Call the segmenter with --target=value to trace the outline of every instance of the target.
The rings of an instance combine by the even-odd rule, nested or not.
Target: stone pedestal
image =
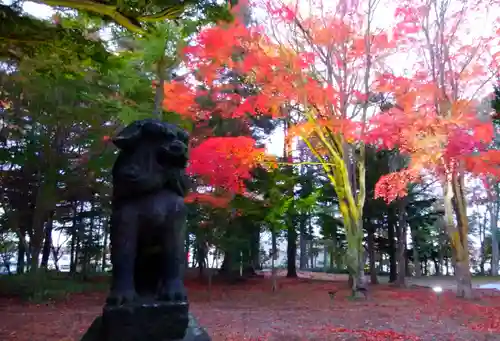
[[[188,304],[184,303],[154,302],[145,304],[132,304],[115,307],[105,305],[102,316],[97,317],[80,341],[181,341],[210,341],[211,339],[204,329],[200,327],[194,317],[188,313]]]

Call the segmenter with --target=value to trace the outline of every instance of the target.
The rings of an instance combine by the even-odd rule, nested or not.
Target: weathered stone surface
[[[118,306],[139,301],[144,297],[154,297],[160,301],[187,301],[183,283],[183,276],[185,256],[184,244],[186,216],[186,207],[183,199],[186,190],[185,173],[188,157],[188,134],[177,126],[156,120],[147,119],[132,123],[121,131],[112,141],[121,150],[112,170],[113,182],[112,212],[110,229],[112,273],[111,290],[107,300],[107,304]]]
[[[164,303],[153,306],[147,306],[125,307],[109,309],[105,309],[103,315],[96,318],[91,326],[80,341],[189,341],[212,341],[207,332],[200,326],[192,314],[184,313],[188,307],[175,307]],[[183,311],[182,315],[179,310]]]
[[[182,339],[185,335],[188,324],[188,304],[182,304],[166,302],[158,302],[151,304],[146,304],[128,305],[117,307],[109,306],[105,306],[103,310],[103,341],[111,341],[115,340],[126,341],[142,341],[140,340],[154,341],[173,340]]]

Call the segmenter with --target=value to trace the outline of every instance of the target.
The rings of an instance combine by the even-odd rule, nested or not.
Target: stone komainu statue
[[[96,318],[80,341],[161,341],[172,340],[195,341],[210,341],[210,337],[189,312],[189,306],[183,283],[183,276],[185,257],[184,248],[186,213],[184,197],[187,187],[185,169],[188,159],[188,134],[176,126],[156,120],[149,119],[134,122],[121,131],[112,141],[121,150],[112,170],[113,182],[113,193],[110,237],[111,241],[111,260],[113,265],[111,289],[101,316]]]
[[[134,122],[122,130],[112,141],[121,150],[112,170],[113,184],[112,210],[110,236],[111,240],[111,261],[113,265],[111,290],[107,300],[107,305],[120,305],[137,301],[138,298],[165,301],[187,301],[183,280],[184,263],[185,259],[184,248],[186,213],[184,197],[187,186],[185,171],[188,159],[188,134],[177,126],[157,120],[147,119]]]

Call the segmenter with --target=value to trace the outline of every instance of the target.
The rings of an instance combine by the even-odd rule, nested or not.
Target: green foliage
[[[41,302],[62,299],[71,294],[88,292],[105,291],[108,289],[108,276],[103,274],[95,276],[90,276],[86,281],[73,276],[68,273],[59,273],[50,271],[46,272],[45,271],[34,274],[12,275],[0,275],[0,296],[14,297],[35,302]]]
[[[492,100],[491,101],[491,105],[494,111],[499,115],[500,115],[500,80],[499,82],[494,88],[494,96]]]
[[[20,8],[16,7],[11,7],[0,4],[0,58],[8,57],[18,60],[26,56],[32,57],[41,50],[53,51],[53,56],[60,60],[73,61],[76,59],[83,61],[90,59],[103,63],[105,62],[109,54],[99,41],[89,40],[76,25],[66,25],[68,26],[55,25],[45,20],[36,19],[21,12]]]
[[[90,0],[84,1],[48,0],[39,2],[58,7],[74,9],[94,20],[98,17],[102,22],[117,24],[131,32],[143,34],[147,34],[154,30],[154,24],[168,20],[185,19],[196,17],[205,24],[221,20],[228,21],[232,19],[228,5],[215,0],[185,0],[181,1],[177,0],[162,1],[158,0],[119,0],[106,2]],[[45,32],[42,28],[23,18],[19,18],[15,5],[10,7],[2,5],[0,9],[0,16],[8,20],[2,20],[3,25],[0,25],[0,37],[8,37],[13,31],[18,30],[16,37],[24,38],[31,37],[37,41],[43,41],[51,38],[50,32]]]

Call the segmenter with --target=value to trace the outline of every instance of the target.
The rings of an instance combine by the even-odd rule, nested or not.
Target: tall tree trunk
[[[486,261],[484,257],[483,256],[479,264],[479,271],[481,276],[484,276],[485,274],[485,263]]]
[[[455,275],[456,271],[456,258],[453,252],[453,248],[452,250],[451,263],[451,267],[453,275]]]
[[[107,263],[106,258],[107,257],[108,239],[109,227],[108,229],[109,223],[108,219],[104,219],[103,224],[103,244],[102,251],[101,270],[103,272],[105,272]]]
[[[51,249],[51,251],[54,262],[55,271],[58,272],[60,271],[58,261],[59,263],[59,250],[55,248],[52,244]]]
[[[234,265],[234,258],[232,253],[229,249],[224,251],[224,256],[219,273],[224,275],[228,275],[232,272],[235,272],[233,271]]]
[[[439,217],[436,223],[438,230],[438,247],[437,245],[438,251],[438,255],[439,271],[440,272],[435,275],[443,275],[444,273],[443,269],[444,259],[444,246],[446,241],[444,239],[445,235],[443,234],[445,233],[444,228],[444,222],[442,217]]]
[[[82,276],[84,280],[87,280],[89,272],[91,268],[91,261],[90,248],[93,243],[93,231],[95,224],[95,218],[94,214],[95,210],[95,201],[92,197],[91,202],[90,223],[89,226],[88,233],[85,233],[85,227],[83,233],[84,241],[84,245],[82,267]],[[83,211],[83,204],[82,209]]]
[[[397,226],[397,240],[398,238],[397,256],[398,260],[397,261],[398,267],[396,284],[400,287],[407,287],[406,274],[406,264],[405,260],[406,252],[406,241],[407,221],[406,212],[407,198],[402,198],[404,199],[399,200],[398,207],[399,220]]]
[[[328,260],[329,248],[327,240],[323,240],[323,272],[327,272],[328,266]]]
[[[74,272],[75,274],[80,272],[81,270],[81,261],[80,257],[81,251],[82,241],[81,234],[82,224],[81,219],[78,220],[80,220],[77,225],[77,231],[75,248],[74,265],[75,270]]]
[[[258,225],[253,227],[252,234],[251,249],[250,247],[251,256],[250,254],[251,260],[251,264],[254,270],[261,270],[260,257],[260,233],[261,229]]]
[[[434,263],[435,271],[435,275],[438,276],[440,271],[438,262],[437,258],[432,257],[432,262]]]
[[[364,279],[364,250],[362,245],[363,233],[359,226],[359,221],[350,221],[351,227],[346,229],[347,239],[348,245],[346,258],[349,274],[349,279],[348,284],[352,290],[353,296],[357,295],[357,289],[365,286]],[[346,221],[344,218],[344,225]]]
[[[491,270],[491,276],[498,276],[499,268],[499,251],[498,228],[498,217],[500,206],[500,198],[498,194],[494,204],[490,205],[490,228],[492,244]]]
[[[334,269],[335,264],[334,266],[335,249],[335,244],[332,240],[332,244],[330,248],[329,249],[330,256],[329,259],[329,268],[332,273]]]
[[[309,259],[310,267],[312,270],[314,267],[314,242],[311,238],[311,240],[309,240],[308,255]]]
[[[30,254],[31,258],[30,265],[30,272],[36,273],[39,267],[40,255],[42,251],[43,242],[45,235],[44,226],[48,211],[47,208],[49,199],[51,186],[43,181],[42,180],[37,191],[35,202],[35,207],[33,211],[33,218],[30,236]]]
[[[156,63],[156,70],[157,82],[155,91],[154,104],[154,114],[158,120],[163,118],[163,109],[164,91],[164,87],[167,73],[166,66],[167,61],[164,55],[166,46],[166,41],[163,50],[162,56]]]
[[[412,246],[413,260],[415,275],[417,278],[422,276],[420,257],[418,249],[419,249],[418,238],[417,231],[415,227],[411,228]]]
[[[389,266],[389,283],[396,281],[397,277],[397,264],[396,260],[397,260],[396,250],[395,229],[395,209],[391,206],[388,211],[388,225],[387,223],[388,231],[388,244]]]
[[[198,264],[199,270],[199,277],[203,279],[205,267],[206,268],[207,267],[205,262],[208,251],[206,246],[206,242],[203,237],[199,233],[196,237],[196,260]]]
[[[297,244],[297,235],[295,227],[293,223],[288,225],[287,242],[287,273],[286,277],[291,278],[297,278],[296,264]]]
[[[486,255],[486,246],[485,244],[487,219],[487,214],[485,214],[482,222],[480,221],[478,225],[478,230],[480,246],[480,260],[479,264],[480,272],[481,275],[485,275],[485,265],[487,256]]]
[[[74,274],[75,272],[76,274],[76,250],[78,222],[78,215],[77,202],[73,202],[72,205],[72,226],[71,230],[70,253],[70,273]]]
[[[438,257],[436,260],[435,258],[435,271],[436,271],[435,275],[437,276],[441,276],[442,274],[442,263]]]
[[[50,150],[47,152],[40,151],[40,157],[44,159],[48,166],[43,171],[44,175],[46,176],[42,177],[42,172],[39,168],[37,176],[38,186],[36,191],[31,230],[30,236],[31,256],[31,262],[30,271],[36,272],[39,265],[39,257],[42,250],[45,233],[44,225],[50,214],[55,208],[57,200],[56,198],[57,182],[60,160],[64,144],[65,135],[61,129],[56,126],[54,132],[55,136],[50,145]],[[58,87],[54,91],[58,92]]]
[[[408,247],[406,243],[405,260],[405,262],[406,276],[409,277],[411,276],[411,273],[409,265],[409,256]]]
[[[188,269],[189,267],[189,261],[187,258],[189,254],[191,246],[190,233],[186,228],[185,240],[184,250],[184,254],[185,260],[184,265],[185,269]]]
[[[45,269],[46,271],[48,268],[48,263],[50,255],[50,253],[52,245],[52,239],[53,221],[54,211],[52,211],[46,224],[45,229],[45,235],[43,248],[42,253],[41,268]]]
[[[462,190],[463,186],[461,176],[456,176],[448,175],[444,185],[444,208],[445,212],[446,226],[450,239],[452,245],[452,249],[455,261],[455,276],[457,284],[457,296],[469,299],[472,299],[472,287],[469,260],[468,237],[468,222],[466,208],[465,197]],[[456,226],[453,217],[454,211],[456,215],[458,224]]]
[[[17,274],[24,274],[26,266],[25,258],[28,252],[27,248],[27,244],[26,240],[27,230],[23,222],[20,221],[18,213],[13,213],[9,218],[10,230],[17,231],[17,235],[19,240],[18,243],[17,264],[16,271]]]
[[[299,229],[300,227],[299,245],[300,249],[299,264],[299,270],[303,270],[307,268],[307,220],[303,218],[300,219],[300,224]]]
[[[370,224],[367,228],[368,236],[367,244],[369,256],[370,279],[371,284],[378,284],[377,270],[376,263],[375,240],[375,228],[374,226]]]
[[[297,244],[297,232],[294,220],[295,219],[287,217],[285,220],[287,224],[287,273],[286,277],[291,278],[297,278],[296,264]],[[284,127],[283,155],[284,159],[288,162],[291,158],[293,160],[293,156],[288,147],[287,138],[288,140],[288,129],[290,125],[290,118],[288,115],[284,121],[283,129]],[[293,197],[294,195],[294,186],[292,182],[286,190],[286,195]],[[293,168],[287,166],[284,171],[286,174],[293,175]]]
[[[273,227],[271,230],[272,253],[271,262],[271,270],[272,290],[273,292],[277,290],[277,275],[276,271],[275,262],[277,258],[277,236],[275,231]]]
[[[17,263],[16,273],[18,274],[22,274],[25,272],[26,262],[25,264],[26,249],[26,245],[24,241],[19,239],[18,244]]]

